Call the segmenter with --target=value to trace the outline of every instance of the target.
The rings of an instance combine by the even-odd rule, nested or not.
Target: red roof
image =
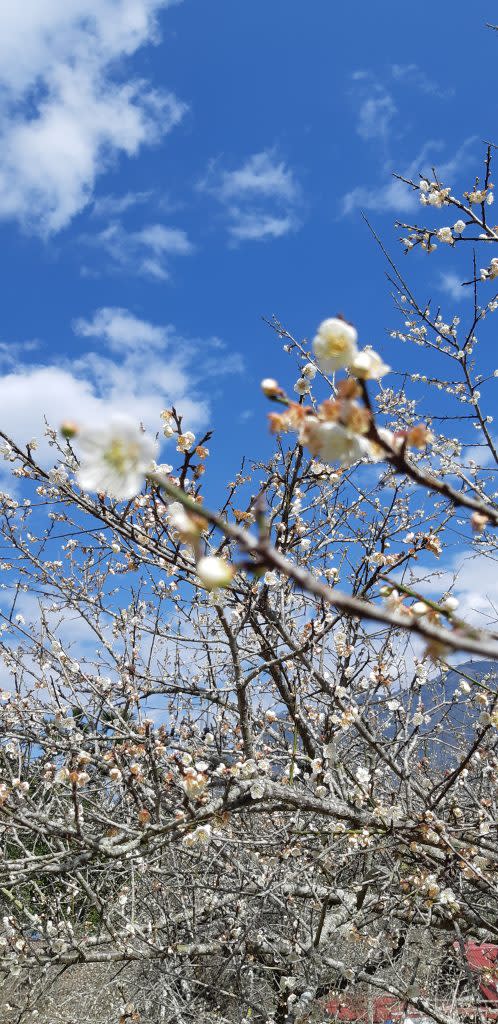
[[[466,960],[470,968],[479,975],[479,987],[483,1000],[493,1003],[498,1003],[498,945],[490,943],[478,943],[470,942],[465,945]],[[326,1012],[341,1022],[359,1022],[368,1020],[368,1003],[365,997],[346,994],[342,997],[333,995],[326,1004]],[[421,1015],[416,1010],[412,1011],[409,1004],[386,994],[373,999],[372,1010],[374,1024],[381,1024],[390,1019],[396,1023],[408,1016],[414,1020]],[[475,1007],[459,1008],[459,1016],[470,1015],[475,1011]],[[497,1015],[490,1009],[486,1016],[490,1019]],[[459,950],[459,944],[454,942],[454,949]]]
[[[467,962],[471,969],[479,974],[482,980],[478,983],[484,999],[493,1002],[498,1001],[498,967],[497,963],[498,953],[498,945],[487,943],[467,943],[465,949]]]
[[[327,1013],[341,1021],[347,1022],[366,1021],[368,1017],[368,1009],[367,1000],[362,997],[331,997],[326,1006]],[[375,998],[372,1003],[373,1020],[375,1024],[382,1024],[387,1020],[397,1021],[407,1015],[407,1004],[391,996],[386,995]],[[408,1016],[415,1018],[417,1012]]]

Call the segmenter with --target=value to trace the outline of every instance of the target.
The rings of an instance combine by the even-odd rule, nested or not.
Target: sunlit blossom
[[[311,452],[314,456],[318,456],[326,463],[337,463],[342,466],[348,466],[362,459],[369,458],[371,454],[371,446],[367,439],[336,422],[324,421],[310,417],[305,423],[300,433],[300,440]]]
[[[326,373],[331,373],[337,370],[350,366],[357,354],[357,332],[355,328],[344,320],[336,317],[324,320],[321,324],[313,341],[313,350],[321,369]]]
[[[355,356],[350,368],[353,374],[360,379],[369,380],[367,379],[378,380],[390,371],[390,367],[382,360],[381,356],[370,347],[366,347]]]
[[[82,428],[77,435],[78,447],[81,453],[81,460],[77,475],[78,483],[82,489],[106,494],[118,500],[128,500],[134,497],[141,489],[157,449],[157,442],[144,432],[135,421],[123,415],[115,415],[105,426]]]

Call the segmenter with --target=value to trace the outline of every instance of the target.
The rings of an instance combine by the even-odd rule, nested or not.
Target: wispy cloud
[[[357,186],[344,195],[341,201],[341,212],[343,216],[350,214],[358,209],[393,213],[407,213],[413,211],[417,205],[414,193],[408,189],[406,185],[397,179],[393,179],[378,186]]]
[[[0,376],[0,402],[2,409],[2,428],[22,444],[32,437],[43,438],[44,416],[56,428],[67,417],[82,423],[95,423],[107,418],[109,413],[125,411],[155,432],[160,428],[160,411],[173,403],[184,416],[186,429],[201,430],[210,419],[210,399],[206,379],[218,380],[221,373],[240,373],[244,367],[239,354],[220,358],[224,343],[218,338],[184,338],[172,325],[152,323],[121,307],[102,307],[89,317],[76,319],[72,328],[81,341],[81,348],[76,357],[45,361],[39,356],[38,361],[20,361]],[[49,447],[43,442],[41,452],[45,461],[51,457]]]
[[[3,157],[0,172],[0,217],[19,220],[25,228],[47,235],[64,228],[91,199],[96,178],[120,155],[134,156],[143,145],[154,143],[181,121],[187,107],[171,93],[156,90],[143,79],[122,79],[123,60],[157,38],[157,15],[171,0],[74,0],[70,3],[30,2],[0,5],[0,145]]]
[[[375,186],[359,185],[341,197],[341,214],[346,215],[360,209],[391,213],[406,214],[413,212],[419,205],[417,193],[392,175]],[[441,140],[430,140],[422,148],[414,159],[400,171],[408,179],[416,180],[420,174],[431,177],[431,168],[435,166],[441,181],[453,185],[455,177],[460,175],[468,167],[475,135],[465,140],[452,156],[438,161],[438,156],[445,146]]]
[[[441,99],[451,98],[455,91],[453,87],[443,88],[415,63],[408,64],[393,64],[391,67],[392,76],[394,80],[413,88],[424,94],[431,95]]]
[[[455,301],[459,302],[466,298],[469,290],[462,286],[462,279],[452,271],[448,271],[446,272],[441,272],[439,281],[441,290],[447,294]]]
[[[252,155],[240,166],[230,170],[223,168],[218,161],[212,161],[204,178],[198,185],[199,190],[214,196],[223,209],[229,236],[232,242],[261,241],[278,238],[296,229],[299,225],[297,214],[300,198],[300,189],[293,172],[279,156],[273,148]]]
[[[380,140],[386,144],[390,133],[392,122],[397,112],[397,107],[391,94],[370,71],[358,70],[352,74],[353,87],[351,96],[357,117],[356,131],[365,140]]]
[[[112,269],[137,273],[143,276],[162,281],[168,280],[170,276],[170,261],[172,257],[190,255],[195,249],[184,230],[155,223],[147,225],[136,231],[127,231],[120,222],[112,222],[107,227],[93,235],[86,235],[81,239],[86,243],[101,249],[110,257]]]
[[[378,95],[366,98],[362,103],[359,110],[357,130],[359,135],[365,139],[382,138],[387,139],[391,123],[396,113],[396,107],[392,98],[386,91]]]
[[[111,218],[120,216],[128,210],[136,206],[147,202],[151,199],[152,193],[148,191],[140,192],[128,192],[120,196],[108,195],[101,196],[95,199],[92,204],[92,215],[96,217],[107,217]]]

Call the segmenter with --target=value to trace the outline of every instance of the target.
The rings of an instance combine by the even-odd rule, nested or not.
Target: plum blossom
[[[368,346],[358,353],[354,359],[350,367],[353,374],[360,379],[369,380],[367,379],[378,380],[390,371],[390,367],[384,363],[380,355]]]
[[[183,838],[183,844],[188,848],[198,845],[206,845],[211,840],[211,827],[209,823],[206,823],[199,826],[194,830],[186,834]]]
[[[195,440],[195,435],[192,431],[188,431],[178,436],[177,450],[183,453],[190,451],[194,444]]]
[[[325,422],[313,417],[306,421],[300,433],[300,440],[302,444],[309,448],[313,455],[318,456],[325,462],[330,463],[335,462],[342,466],[349,466],[362,459],[370,457],[371,448],[367,439],[336,422],[326,421]]]
[[[356,774],[356,779],[360,785],[366,785],[370,782],[371,776],[369,770],[365,768],[360,766],[356,771],[355,776]]]
[[[82,490],[102,492],[118,500],[131,500],[140,490],[157,450],[157,442],[145,433],[137,422],[124,415],[114,415],[104,427],[84,428],[78,433],[78,444],[82,454],[80,466],[77,473],[78,482]]]
[[[313,342],[313,350],[321,369],[327,374],[349,366],[357,354],[357,332],[355,328],[344,320],[339,318],[328,318],[321,323]]]
[[[316,377],[317,369],[313,363],[309,362],[303,366],[302,371],[302,376],[312,380]]]

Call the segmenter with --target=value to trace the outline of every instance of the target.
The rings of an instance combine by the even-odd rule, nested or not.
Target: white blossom
[[[353,374],[359,378],[365,380],[369,379],[378,380],[390,371],[390,367],[384,363],[380,355],[368,346],[359,352],[354,359],[350,368]]]
[[[310,389],[310,384],[309,380],[305,377],[300,377],[296,382],[294,386],[294,390],[298,395],[303,396],[309,393]]]
[[[128,500],[134,497],[140,490],[157,449],[157,443],[147,435],[135,421],[123,415],[113,417],[105,426],[82,429],[78,435],[78,445],[82,452],[81,463],[77,473],[78,483],[83,490],[102,492],[119,500]]]
[[[190,451],[195,441],[195,435],[192,431],[188,431],[184,433],[179,435],[177,441],[177,450],[183,453]]]
[[[300,441],[309,448],[313,455],[317,455],[327,463],[337,463],[343,466],[348,466],[362,459],[370,457],[372,450],[367,439],[349,430],[338,423],[315,419],[312,421],[308,420],[305,426],[305,434],[301,430]]]
[[[317,369],[313,363],[309,362],[302,367],[302,376],[312,380],[316,377]]]
[[[313,350],[321,369],[326,373],[330,373],[342,368],[349,367],[357,354],[357,331],[352,325],[339,318],[329,318],[322,322],[313,341]]]

